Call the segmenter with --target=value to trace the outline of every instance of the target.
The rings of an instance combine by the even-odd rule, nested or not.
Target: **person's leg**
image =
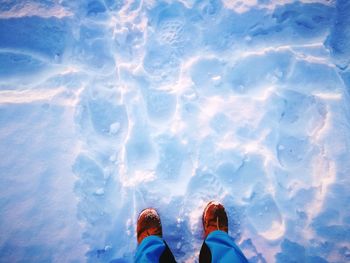
[[[137,224],[137,236],[138,246],[135,257],[135,262],[176,262],[175,259],[168,246],[162,238],[162,228],[160,218],[158,214],[155,209],[149,208],[142,211],[139,216]]]
[[[242,252],[235,243],[233,239],[228,235],[228,220],[226,212],[222,204],[214,202],[209,202],[205,209],[203,213],[203,225],[205,241],[204,241],[200,252],[199,259],[199,263],[208,262],[229,262],[233,263],[248,262],[246,258]]]

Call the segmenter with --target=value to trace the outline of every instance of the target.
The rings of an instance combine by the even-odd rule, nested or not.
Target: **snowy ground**
[[[206,203],[213,199],[223,202],[229,214],[230,232],[251,262],[350,262],[350,70],[350,2],[346,0],[248,0],[169,1],[143,0],[0,0],[0,262],[131,262],[136,247],[135,226],[139,210],[150,206],[158,209],[162,219],[165,238],[179,262],[195,262],[202,242],[201,214]]]

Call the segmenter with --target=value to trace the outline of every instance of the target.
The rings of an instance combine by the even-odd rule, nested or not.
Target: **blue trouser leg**
[[[149,236],[145,238],[144,238],[139,246],[138,246],[135,257],[135,262],[175,262],[175,261],[174,257],[169,248],[162,238],[161,238],[157,236]]]
[[[214,231],[209,234],[204,242],[200,252],[199,262],[221,262],[240,263],[244,263],[248,262],[247,260],[232,238],[225,232],[221,231]],[[144,239],[138,247],[135,257],[135,262],[175,262],[174,257],[167,245],[161,237],[155,236],[149,236]]]
[[[200,252],[200,257],[199,262],[219,262],[226,263],[224,262],[237,263],[242,263],[248,262],[246,258],[230,236],[225,232],[217,230],[219,231],[214,231],[209,234],[204,242]]]

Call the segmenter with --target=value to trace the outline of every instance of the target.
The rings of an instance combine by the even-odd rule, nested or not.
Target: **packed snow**
[[[135,231],[138,214],[146,207],[156,208],[162,220],[164,237],[179,262],[196,262],[203,239],[201,220],[203,210],[208,201],[215,200],[224,204],[229,215],[229,232],[251,262],[350,262],[350,1],[344,0],[181,0],[78,0],[0,0],[0,262],[132,262],[137,244]]]

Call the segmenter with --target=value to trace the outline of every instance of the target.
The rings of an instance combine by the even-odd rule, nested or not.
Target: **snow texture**
[[[202,241],[201,215],[208,201],[215,200],[224,203],[229,216],[229,232],[251,262],[350,262],[350,254],[350,0],[251,0],[247,1],[211,0],[174,1],[134,0],[1,0],[0,8],[0,262],[132,262],[136,247],[136,222],[139,212],[146,207],[156,208],[162,220],[164,237],[179,262],[196,262]]]

